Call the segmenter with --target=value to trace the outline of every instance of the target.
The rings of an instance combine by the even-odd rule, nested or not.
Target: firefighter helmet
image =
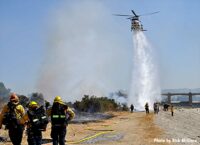
[[[54,103],[58,103],[63,104],[63,102],[60,96],[56,96],[54,100]]]
[[[38,107],[38,103],[34,101],[32,101],[29,103],[29,107],[32,108]]]
[[[19,100],[18,96],[14,93],[13,92],[10,96],[10,101],[14,102],[12,101],[17,102],[19,101]]]

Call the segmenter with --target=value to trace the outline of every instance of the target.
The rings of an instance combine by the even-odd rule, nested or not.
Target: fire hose
[[[109,130],[107,131],[103,131],[96,134],[82,139],[77,141],[67,141],[68,144],[76,144],[81,143],[88,140],[93,139],[101,135],[106,134],[113,132],[115,132],[113,130]]]

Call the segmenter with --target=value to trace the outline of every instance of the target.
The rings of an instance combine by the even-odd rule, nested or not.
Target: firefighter
[[[146,114],[149,114],[149,106],[147,101],[145,105]]]
[[[56,96],[54,100],[52,108],[48,110],[48,113],[51,117],[51,125],[52,123],[51,132],[51,137],[53,141],[53,145],[59,145],[57,144],[64,145],[65,145],[65,139],[68,123],[68,122],[74,118],[75,114],[62,100],[60,96]]]
[[[133,104],[131,104],[130,109],[131,109],[131,113],[133,113],[134,108]]]
[[[46,115],[45,115],[45,109],[42,107],[44,106],[39,107],[38,103],[34,101],[31,101],[29,104],[29,109],[25,115],[19,120],[20,124],[24,124],[27,123],[27,133],[28,137],[27,140],[29,145],[41,145],[42,141],[42,133],[43,129],[42,127],[43,125],[47,125],[48,121],[48,119]],[[44,111],[40,111],[42,108]]]
[[[174,106],[172,104],[170,108],[171,112],[171,116],[174,116]]]
[[[159,104],[155,102],[153,106],[154,106],[154,114],[158,114],[159,110]]]
[[[13,92],[10,96],[10,101],[4,106],[2,111],[0,115],[0,128],[2,128],[2,124],[6,126],[6,129],[8,129],[9,136],[11,141],[13,145],[21,145],[21,143],[23,135],[24,126],[20,124],[19,125],[18,119],[20,119],[23,115],[24,117],[25,111],[23,106],[19,104],[19,100],[18,96],[14,93]]]

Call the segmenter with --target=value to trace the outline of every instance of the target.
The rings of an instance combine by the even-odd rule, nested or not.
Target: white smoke
[[[52,22],[51,31],[49,35],[48,46],[45,52],[46,56],[45,56],[37,86],[38,90],[51,99],[57,95],[61,95],[65,100],[72,101],[79,99],[85,94],[90,95],[105,96],[111,92],[124,87],[128,79],[129,72],[128,67],[128,59],[129,53],[126,49],[125,43],[121,42],[120,35],[115,32],[117,32],[117,28],[114,22],[112,21],[113,17],[111,12],[107,10],[105,6],[100,1],[85,0],[70,3],[68,3],[58,10],[54,18],[54,22]]]
[[[132,81],[129,96],[129,104],[133,103],[135,107],[139,110],[143,110],[144,108],[145,103],[148,102],[151,108],[152,108],[153,103],[160,100],[160,89],[158,71],[157,65],[155,59],[155,54],[154,50],[150,45],[145,36],[143,32],[135,32],[137,33],[133,33],[133,41],[134,45],[133,50],[133,62],[132,77]]]

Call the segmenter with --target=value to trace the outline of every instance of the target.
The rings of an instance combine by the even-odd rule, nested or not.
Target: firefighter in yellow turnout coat
[[[10,139],[12,143],[12,144],[16,145],[20,145],[22,140],[23,130],[24,130],[24,126],[19,124],[18,120],[25,114],[25,111],[23,106],[19,104],[19,99],[17,95],[13,93],[13,94],[10,95],[10,100],[7,105],[4,106],[2,111],[0,115],[0,128],[2,128],[2,125],[5,125],[8,130]]]

